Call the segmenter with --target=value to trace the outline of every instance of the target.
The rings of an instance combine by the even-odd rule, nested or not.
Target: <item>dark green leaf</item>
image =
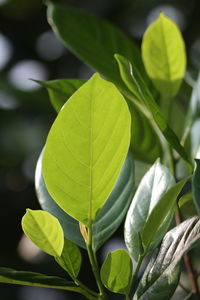
[[[68,290],[74,291],[76,290],[76,286],[73,282],[67,281],[65,279],[54,276],[48,276],[43,274],[37,273],[32,272],[18,271],[8,268],[0,268],[0,282],[3,283],[15,284],[26,285],[43,287]]]
[[[194,173],[192,179],[192,190],[194,202],[199,216],[200,214],[200,159],[195,159],[195,166]]]
[[[150,91],[144,81],[141,75],[135,66],[131,64],[131,62],[123,56],[116,54],[115,57],[119,65],[121,76],[127,86],[137,100],[136,101],[145,109],[150,113],[157,125],[160,130],[163,134],[166,139],[177,152],[188,162],[188,157],[186,153],[184,148],[180,144],[179,140],[174,132],[169,126],[166,121],[158,105],[154,100]]]
[[[49,94],[50,100],[56,112],[59,112],[62,107],[75,91],[85,83],[85,80],[77,79],[60,79],[62,80],[44,81],[34,80],[42,86],[46,88],[47,88]]]
[[[119,249],[113,252],[109,253],[105,261],[102,266],[101,271],[101,278],[103,283],[107,288],[113,292],[128,295],[130,289],[130,285],[132,274],[132,262],[130,257],[128,253],[124,250]]]
[[[158,160],[148,171],[144,176],[136,192],[131,205],[128,212],[125,223],[125,239],[127,247],[132,257],[137,261],[139,256],[143,253],[143,249],[141,243],[141,236],[144,229],[146,223],[151,215],[154,208],[158,205],[160,200],[167,190],[171,188],[175,182],[174,178],[165,166],[161,165]],[[171,213],[169,213],[162,225],[160,223],[158,228],[157,234],[151,244],[150,249],[151,250],[157,246],[160,241],[167,230],[171,219]]]
[[[60,265],[62,267],[66,270],[71,277],[73,279],[77,277],[79,273],[81,265],[82,259],[80,251],[78,247],[70,241],[65,239],[64,243],[64,247],[62,253],[60,257],[56,257],[56,260]]]
[[[180,181],[175,185],[173,186],[168,190],[166,192],[160,199],[160,200],[151,212],[147,221],[143,229],[142,235],[142,239],[143,245],[145,249],[148,248],[151,241],[154,237],[154,236],[158,234],[159,227],[161,226],[166,219],[167,216],[169,216],[169,220],[171,221],[174,211],[175,211],[176,203],[177,198],[187,181],[192,177],[190,176],[189,176]]]
[[[146,300],[151,299],[155,300],[166,299],[170,299],[174,292],[178,283],[179,279],[179,264],[180,260],[185,252],[189,250],[196,245],[200,238],[200,221],[199,217],[194,217],[187,220],[182,223],[168,232],[165,236],[159,250],[156,250],[145,271],[134,296],[133,300]]]
[[[111,236],[121,223],[125,215],[128,208],[133,195],[134,187],[134,170],[132,156],[130,150],[129,152],[123,166],[117,182],[114,188],[104,206],[98,214],[96,219],[93,225],[93,238],[94,248],[97,249]],[[81,247],[85,248],[85,243],[80,233],[79,226],[78,222],[74,219],[65,213],[54,201],[49,194],[47,190],[43,179],[41,165],[42,153],[37,163],[35,181],[37,196],[41,206],[43,209],[49,212],[58,218],[64,230],[65,238],[70,240]]]

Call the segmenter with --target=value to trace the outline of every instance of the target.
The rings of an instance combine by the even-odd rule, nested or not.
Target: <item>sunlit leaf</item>
[[[150,25],[146,31],[143,37],[142,46],[142,56],[145,67],[148,74],[151,79],[156,87],[160,92],[165,100],[169,100],[177,94],[182,80],[185,74],[186,64],[186,58],[185,47],[183,39],[181,33],[176,24],[162,13],[158,17],[155,22]]]
[[[46,185],[51,195],[60,207],[70,215],[82,223],[88,226],[93,222],[98,212],[102,207],[112,190],[116,182],[125,159],[128,149],[130,141],[130,116],[127,105],[123,97],[112,83],[105,81],[96,74],[78,90],[66,103],[56,119],[49,133],[44,151],[43,162],[43,173]]]
[[[22,219],[22,226],[23,230],[28,237],[40,248],[45,252],[53,256],[60,256],[62,252],[64,244],[64,236],[62,228],[58,220],[53,216],[47,212],[44,211],[27,209],[26,213]]]

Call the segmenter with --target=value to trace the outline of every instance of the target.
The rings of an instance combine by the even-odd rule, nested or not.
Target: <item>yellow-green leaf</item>
[[[67,102],[59,113],[49,133],[45,147],[42,166],[44,178],[48,191],[55,201],[63,210],[83,224],[89,226],[96,216],[97,212],[101,209],[111,192],[116,182],[123,164],[126,157],[130,142],[130,114],[126,102],[115,86],[111,83],[100,78],[96,73],[91,79],[75,92]]]
[[[158,89],[164,99],[170,99],[176,95],[179,89],[180,85],[185,73],[186,66],[186,62],[185,45],[181,33],[176,24],[162,13],[161,12],[159,16],[154,23],[149,26],[144,35],[142,43],[142,56],[145,67],[147,72],[149,76],[152,80],[156,88]]]
[[[26,213],[22,219],[22,227],[24,232],[32,241],[34,243],[45,252],[51,255],[56,257],[61,255],[63,250],[64,242],[64,236],[62,228],[58,220],[53,216],[49,213],[44,211],[27,209]]]

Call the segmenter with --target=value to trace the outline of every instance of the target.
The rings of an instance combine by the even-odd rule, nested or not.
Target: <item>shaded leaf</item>
[[[53,216],[49,213],[44,211],[27,209],[26,213],[22,219],[22,227],[24,232],[32,241],[34,243],[45,252],[53,256],[60,256],[62,252],[64,244],[64,236],[62,228],[58,220]]]
[[[107,288],[113,292],[128,295],[130,289],[130,285],[132,274],[132,263],[131,259],[126,251],[120,249],[113,252],[109,253],[101,268],[101,279],[103,283]]]
[[[133,195],[134,189],[134,169],[132,155],[130,151],[129,151],[117,181],[112,192],[111,193],[105,204],[98,214],[94,222],[93,227],[93,241],[94,249],[98,249],[114,232],[118,228],[122,221],[125,215],[128,208]],[[38,199],[40,204],[43,209],[49,212],[57,218],[60,222],[63,228],[64,233],[65,237],[80,246],[85,248],[85,243],[80,233],[79,226],[78,222],[63,211],[50,196],[46,188],[42,173],[42,152],[38,161],[36,169],[35,184]]]
[[[162,13],[160,13],[159,17],[148,28],[145,33],[143,37],[142,46],[142,56],[145,67],[147,72],[149,76],[152,80],[154,84],[161,94],[164,99],[169,100],[174,97],[177,93],[185,73],[186,65],[186,58],[185,47],[184,42],[179,29],[176,24]]]
[[[174,292],[178,283],[179,279],[179,264],[180,260],[184,254],[186,252],[196,245],[200,238],[200,221],[199,217],[193,217],[183,222],[179,225],[168,232],[165,236],[159,250],[156,250],[146,269],[137,289],[135,295],[133,299],[145,300],[150,299],[158,300],[163,299],[170,299]]]
[[[64,247],[62,253],[60,257],[56,257],[56,261],[60,264],[60,266],[64,268],[73,279],[77,277],[79,273],[81,265],[82,259],[80,251],[78,247],[70,241],[65,239],[64,243]]]
[[[174,132],[169,126],[156,102],[154,100],[150,91],[144,82],[143,79],[137,69],[124,57],[120,55],[116,54],[115,57],[119,65],[121,76],[127,86],[133,94],[142,107],[148,111],[153,118],[158,127],[166,139],[177,152],[187,161],[189,161],[187,154],[181,144],[179,140]]]
[[[102,207],[114,187],[123,164],[129,147],[130,139],[130,115],[125,100],[113,84],[102,79],[96,74],[92,78],[77,91],[63,107],[55,121],[49,133],[44,151],[43,160],[43,174],[47,188],[54,199],[63,210],[79,221],[87,226],[91,225],[95,218],[97,213]]]
[[[50,100],[56,112],[59,112],[62,107],[65,103],[72,95],[72,94],[86,82],[85,80],[77,79],[62,79],[60,80],[47,81],[33,80],[35,81],[48,90]]]
[[[194,203],[196,207],[196,209],[198,213],[199,216],[200,214],[200,159],[195,159],[195,166],[194,173],[192,179],[192,191]]]
[[[126,245],[132,257],[137,261],[139,256],[143,254],[143,248],[141,244],[142,243],[141,239],[144,228],[146,224],[154,209],[158,204],[163,195],[176,183],[173,177],[166,167],[162,165],[158,160],[148,171],[144,176],[140,183],[138,188],[133,199],[130,207],[128,211],[125,223],[125,239]],[[155,248],[158,244],[167,230],[169,225],[171,221],[171,214],[169,209],[168,214],[162,225],[160,223],[157,229],[157,234],[151,244],[150,249]]]

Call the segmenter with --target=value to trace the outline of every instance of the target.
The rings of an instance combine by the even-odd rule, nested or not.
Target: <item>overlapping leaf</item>
[[[148,265],[142,278],[137,289],[133,300],[143,300],[152,299],[156,300],[165,299],[170,299],[174,292],[177,286],[179,279],[179,263],[181,259],[185,252],[189,250],[196,245],[200,238],[200,217],[194,217],[185,221],[179,225],[168,232],[165,236],[159,250],[156,250],[151,260]]]
[[[105,81],[96,74],[73,95],[60,112],[51,129],[48,136],[44,151],[43,160],[43,173],[46,185],[49,192],[62,209],[82,223],[88,226],[93,222],[98,212],[102,207],[114,187],[123,164],[127,153],[130,141],[130,116],[127,105],[123,97],[112,83]]]
[[[130,151],[129,151],[119,176],[118,180],[105,204],[98,214],[94,222],[93,227],[93,244],[95,251],[111,236],[121,223],[125,215],[128,208],[133,195],[134,189],[134,171],[132,155]],[[42,153],[36,167],[35,185],[38,199],[40,204],[43,209],[49,212],[53,215],[59,220],[61,225],[62,225],[65,237],[81,247],[85,248],[85,243],[80,233],[79,226],[78,222],[63,211],[50,196],[46,188],[42,173]]]
[[[136,192],[131,205],[127,214],[125,225],[125,239],[126,245],[132,257],[137,261],[139,256],[142,255],[144,250],[142,244],[142,234],[146,223],[155,207],[157,206],[162,196],[175,184],[175,180],[166,167],[162,165],[158,160],[149,170],[144,176]],[[168,227],[171,220],[171,213],[168,213],[162,225],[159,224],[159,228],[157,228],[157,233],[153,240],[151,244],[150,249],[155,248],[162,238],[166,231]]]
[[[192,179],[192,191],[194,203],[196,207],[199,216],[200,214],[200,159],[196,159],[195,162],[195,166],[194,173]]]
[[[121,76],[127,86],[133,94],[137,100],[139,104],[141,104],[144,110],[147,109],[150,114],[153,118],[158,127],[166,139],[177,152],[187,161],[189,161],[185,150],[180,143],[180,142],[173,130],[169,126],[160,109],[156,102],[154,100],[150,91],[147,86],[144,82],[142,77],[138,70],[124,57],[120,55],[116,54],[115,57],[119,65]]]

